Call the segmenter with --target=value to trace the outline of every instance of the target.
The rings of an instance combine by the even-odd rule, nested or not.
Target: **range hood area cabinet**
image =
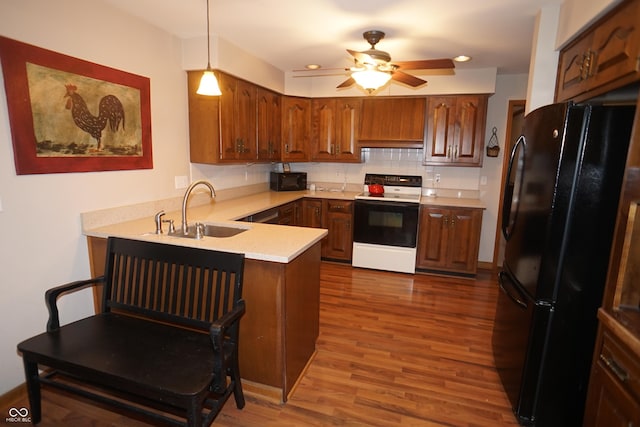
[[[424,159],[423,164],[438,166],[482,166],[488,99],[488,95],[461,95],[459,96],[432,96],[427,98],[427,126],[424,138]]]
[[[378,98],[364,98],[362,102],[359,142],[359,147],[388,148],[423,148],[425,123],[426,97],[380,97]]]

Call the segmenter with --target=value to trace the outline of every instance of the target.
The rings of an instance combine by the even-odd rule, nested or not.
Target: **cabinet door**
[[[311,103],[310,99],[284,96],[282,100],[283,107],[282,110],[282,144],[283,142],[282,157],[282,161],[307,161],[310,136],[311,108]]]
[[[335,134],[335,160],[347,162],[361,162],[360,149],[357,143],[359,136],[358,134],[360,122],[360,114],[362,101],[359,99],[340,98],[336,100],[335,109],[336,113]]]
[[[386,97],[382,98],[367,98],[362,101],[361,123],[359,140],[361,146],[368,146],[375,147],[377,143],[385,147],[398,147],[421,148],[423,144],[424,134],[426,99],[422,97],[405,97],[401,98]]]
[[[190,162],[197,163],[214,164],[220,161],[219,143],[220,117],[220,104],[219,97],[214,97],[199,95],[196,93],[203,71],[188,71],[188,78],[189,129]]]
[[[616,380],[596,362],[592,370],[589,385],[589,395],[586,406],[584,418],[584,427],[597,427],[601,426],[614,427],[623,427],[636,426],[640,425],[640,404],[631,397],[616,381]]]
[[[313,99],[311,103],[312,109],[311,134],[311,159],[315,161],[333,161],[335,156],[336,146],[336,137],[335,133],[336,127],[336,99],[330,98],[322,98],[320,99]]]
[[[449,271],[467,274],[475,274],[477,270],[477,264],[482,214],[482,210],[478,209],[431,207],[421,207],[416,267],[420,268]]]
[[[322,217],[322,200],[318,199],[308,199],[304,198],[302,202],[302,225],[308,227],[319,228],[323,228]]]
[[[281,95],[266,89],[258,88],[257,91],[257,147],[259,160],[276,161],[280,161],[281,145]]]
[[[569,99],[587,90],[588,84],[587,79],[589,76],[589,64],[590,58],[588,54],[592,38],[591,34],[587,34],[576,41],[561,52],[559,60],[557,84],[557,99],[562,100]]]
[[[486,95],[466,95],[464,96],[445,96],[429,97],[427,112],[428,116],[424,145],[424,164],[431,165],[482,166],[484,143],[484,134],[486,127],[486,114],[488,98]]]
[[[353,231],[352,225],[353,215],[353,202],[349,201],[335,200],[326,200],[323,207],[326,214],[326,220],[325,225],[328,230],[328,234],[327,238],[323,240],[322,251],[322,257],[343,260],[352,260]]]
[[[477,209],[451,209],[448,214],[449,218],[448,224],[449,228],[448,233],[448,248],[446,268],[453,271],[457,271],[465,273],[475,274],[477,270],[477,264],[480,234],[482,211]]]
[[[484,143],[484,135],[486,119],[487,100],[487,96],[459,96],[456,101],[455,120],[454,127],[455,127],[452,162],[458,165],[467,165],[482,166]]]
[[[450,163],[453,152],[453,145],[455,137],[456,97],[429,97],[427,113],[428,115],[427,124],[427,128],[424,145],[425,164],[446,164]]]
[[[256,160],[256,87],[249,83],[226,74],[220,73],[220,87],[222,94],[220,98],[220,113],[221,159],[226,160]]]
[[[420,215],[416,268],[439,269],[447,267],[448,238],[449,234],[448,219],[449,212],[447,209],[432,207],[429,208],[421,207]]]
[[[593,34],[592,48],[593,56],[591,67],[593,78],[590,87],[597,87],[628,75],[640,73],[640,68],[638,64],[640,51],[640,1],[629,1],[626,5],[596,28]]]

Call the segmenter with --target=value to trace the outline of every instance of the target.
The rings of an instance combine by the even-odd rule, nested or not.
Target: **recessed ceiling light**
[[[316,70],[321,68],[321,65],[317,64],[308,64],[304,67],[310,70]]]
[[[460,55],[453,58],[453,60],[457,62],[466,62],[471,60],[472,59],[470,56],[464,55]]]

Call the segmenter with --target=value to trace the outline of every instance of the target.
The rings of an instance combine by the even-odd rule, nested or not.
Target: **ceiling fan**
[[[357,83],[367,91],[372,92],[385,84],[391,79],[415,87],[425,84],[425,80],[404,72],[404,70],[453,69],[455,67],[453,61],[447,58],[439,59],[391,62],[391,56],[387,52],[376,49],[376,44],[385,37],[385,33],[377,30],[363,32],[363,38],[371,45],[370,49],[361,52],[347,49],[347,52],[353,56],[355,65],[349,69],[353,74],[336,88],[345,88]]]

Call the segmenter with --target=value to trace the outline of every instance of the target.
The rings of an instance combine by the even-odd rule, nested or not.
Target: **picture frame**
[[[17,175],[32,174],[107,171],[153,168],[151,134],[150,97],[150,82],[149,78],[108,67],[0,36],[0,59],[4,81]]]

